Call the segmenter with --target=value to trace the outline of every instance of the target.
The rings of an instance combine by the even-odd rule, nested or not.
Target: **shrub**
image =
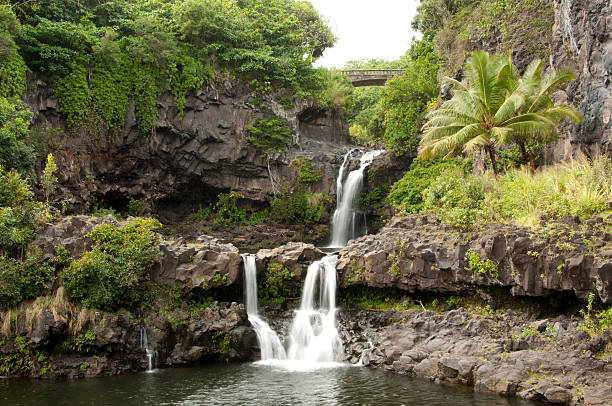
[[[303,186],[319,182],[322,178],[322,172],[319,170],[314,168],[311,162],[306,159],[301,157],[291,160],[290,167],[296,174],[298,184]]]
[[[274,221],[285,224],[315,224],[323,221],[326,205],[330,204],[333,200],[332,196],[322,193],[312,193],[308,191],[299,190],[293,193],[285,192],[281,195],[275,197],[271,203],[271,216]]]
[[[14,306],[24,300],[36,298],[41,295],[47,284],[54,279],[54,267],[48,263],[41,260],[40,252],[32,252],[23,260],[10,258],[6,256],[0,256],[0,303],[10,306]]]
[[[6,169],[13,169],[25,176],[33,174],[34,163],[36,158],[35,150],[30,146],[28,141],[31,134],[29,128],[32,114],[23,104],[20,100],[0,97],[0,164]]]
[[[221,226],[245,225],[247,221],[246,216],[246,210],[238,207],[237,203],[239,199],[244,199],[244,196],[234,191],[230,191],[229,193],[222,193],[218,195],[218,200],[214,207],[217,213],[216,217],[213,223],[214,228]]]
[[[288,289],[284,286],[284,282],[291,280],[296,276],[280,263],[272,262],[267,265],[263,280],[259,284],[259,289],[265,299],[275,299],[293,296],[293,295],[297,294],[295,289]]]
[[[253,126],[247,126],[245,129],[250,135],[246,137],[246,140],[258,148],[268,151],[276,150],[281,151],[285,150],[292,140],[292,133],[286,122],[279,118],[276,117],[264,119],[260,118],[256,119]]]
[[[487,258],[483,260],[475,251],[469,250],[466,254],[464,260],[468,261],[468,265],[465,269],[474,273],[481,274],[488,274],[496,278],[499,276],[498,270],[495,264],[492,260]]]
[[[159,248],[159,238],[154,231],[162,226],[157,220],[146,218],[137,218],[120,227],[110,224],[102,224],[95,228],[88,236],[93,242],[93,250],[85,252],[81,258],[73,262],[62,274],[69,298],[81,301],[85,306],[98,308],[109,311],[113,311],[121,307],[131,307],[137,303],[142,293],[142,286],[139,286],[139,281],[145,278],[144,271],[162,257]]]
[[[441,161],[413,161],[410,168],[399,181],[392,185],[391,189],[388,196],[388,200],[398,209],[404,210],[408,213],[419,213],[423,207],[423,192],[443,173],[453,168],[469,168],[471,162],[467,160],[450,159]]]
[[[13,171],[5,172],[0,165],[0,255],[7,255],[14,256],[23,251],[29,242],[33,237],[36,229],[42,222],[46,216],[42,203],[33,201],[33,195],[27,183],[17,172]]]
[[[452,168],[445,171],[439,176],[434,181],[424,192],[423,211],[436,214],[446,223],[465,231],[473,229],[477,224],[486,221],[484,207],[485,196],[494,186],[494,180],[489,176],[466,175],[462,169]]]

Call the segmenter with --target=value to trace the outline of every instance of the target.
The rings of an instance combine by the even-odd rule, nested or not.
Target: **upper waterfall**
[[[329,246],[334,248],[346,246],[348,241],[366,233],[367,233],[367,225],[365,219],[365,214],[358,211],[358,206],[357,199],[361,191],[363,184],[364,171],[372,162],[374,158],[381,154],[384,150],[376,150],[364,152],[356,149],[352,149],[345,154],[343,162],[340,168],[337,183],[337,207],[334,213],[332,221],[332,235],[331,242]],[[350,172],[343,182],[344,174],[350,162],[350,157],[354,152],[358,152],[362,153],[359,168]]]

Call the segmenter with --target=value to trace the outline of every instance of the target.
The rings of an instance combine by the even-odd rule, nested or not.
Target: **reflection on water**
[[[536,403],[503,398],[496,395],[473,393],[469,390],[447,387],[371,369],[356,367],[347,367],[290,372],[281,365],[255,363],[251,364],[222,364],[176,369],[158,370],[154,373],[127,375],[118,377],[62,382],[23,380],[0,380],[0,405],[35,405],[40,406],[89,405],[359,405],[447,406],[452,405],[479,406],[536,406]]]

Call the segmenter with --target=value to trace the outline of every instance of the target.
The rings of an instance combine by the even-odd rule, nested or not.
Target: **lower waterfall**
[[[257,313],[257,292],[255,256],[251,254],[243,254],[245,273],[245,280],[246,304],[248,317],[255,330],[261,350],[261,362],[285,367],[289,369],[295,369],[338,366],[344,357],[343,346],[336,327],[336,268],[337,256],[330,255],[312,263],[308,268],[299,308],[296,312],[289,331],[288,352],[282,345],[278,336]]]
[[[256,266],[255,255],[251,254],[242,254],[245,272],[246,309],[248,317],[256,333],[260,347],[261,357],[262,361],[275,359],[280,360],[286,359],[286,354],[278,336],[258,314],[257,293]]]

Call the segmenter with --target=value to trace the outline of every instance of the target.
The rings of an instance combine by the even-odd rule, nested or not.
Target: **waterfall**
[[[343,346],[335,325],[336,321],[336,265],[338,257],[334,255],[327,256],[311,264],[308,269],[301,298],[300,307],[295,313],[289,334],[289,341],[288,352],[286,352],[278,336],[257,313],[257,293],[255,256],[251,254],[242,254],[245,272],[245,279],[246,305],[248,317],[256,333],[261,350],[261,359],[260,363],[281,366],[293,370],[297,369],[339,366],[338,362],[344,358]]]
[[[290,345],[288,353],[288,358],[295,361],[318,362],[337,362],[343,359],[343,347],[335,325],[336,317],[335,297],[336,293],[336,264],[338,257],[334,255],[324,257],[309,266],[302,294],[300,308],[296,312],[290,331]],[[318,308],[316,301],[318,295]]]
[[[141,335],[141,348],[145,349],[148,362],[148,367],[147,372],[153,372],[156,364],[157,363],[158,353],[149,345],[148,340],[147,334],[146,327],[142,327],[140,331]]]
[[[282,360],[286,359],[286,354],[278,336],[258,314],[256,268],[255,255],[251,254],[242,254],[245,273],[245,285],[246,307],[248,318],[254,329],[260,346],[261,360],[274,360],[272,359]]]
[[[571,6],[572,8],[571,0],[562,0],[561,5],[562,9],[563,27],[565,35],[568,39],[570,48],[576,53],[578,53],[578,48],[573,32],[571,17]]]
[[[359,213],[356,207],[356,200],[360,194],[363,183],[364,171],[372,162],[374,158],[382,153],[382,150],[369,151],[364,153],[360,158],[360,167],[350,172],[343,183],[342,181],[350,156],[354,150],[351,150],[345,155],[343,163],[340,169],[337,181],[337,207],[334,213],[332,221],[332,235],[330,247],[344,247],[348,241],[361,235],[365,228],[360,226],[361,221],[365,222],[365,214]]]

